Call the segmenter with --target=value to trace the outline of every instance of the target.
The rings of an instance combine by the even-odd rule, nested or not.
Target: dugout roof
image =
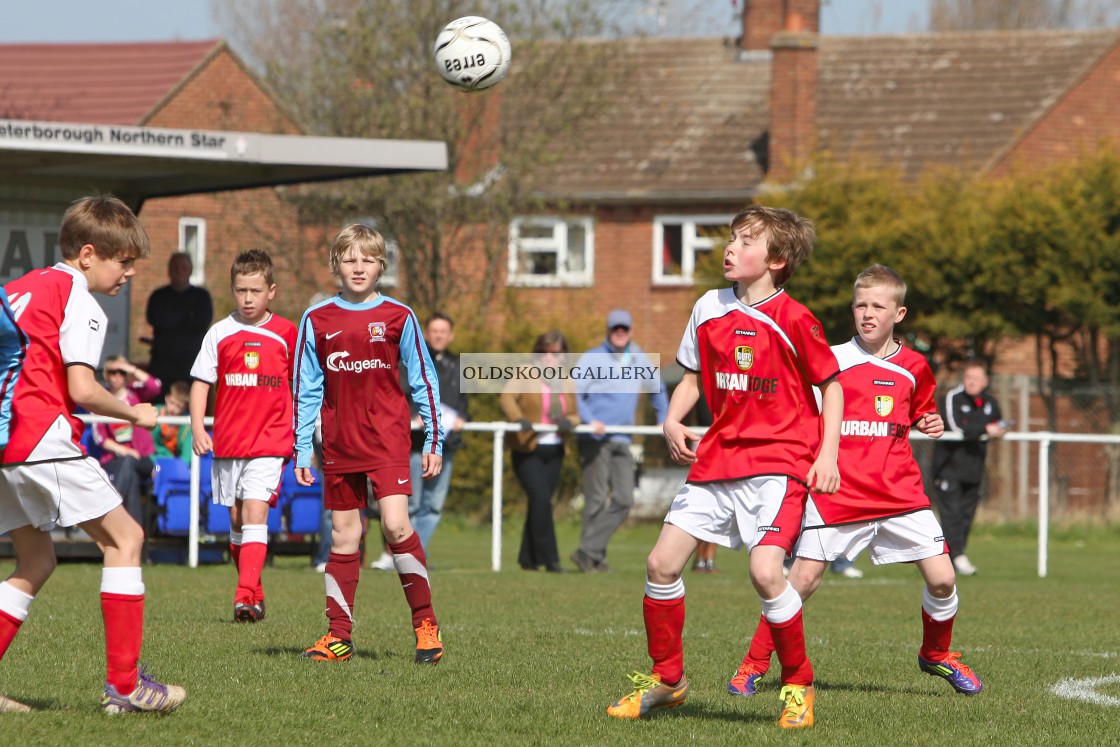
[[[447,150],[444,142],[274,135],[248,132],[161,128],[108,124],[66,123],[30,120],[0,119],[0,183],[10,210],[12,201],[31,203],[26,206],[57,205],[60,193],[73,193],[69,200],[94,191],[117,195],[136,211],[149,198],[447,169]]]

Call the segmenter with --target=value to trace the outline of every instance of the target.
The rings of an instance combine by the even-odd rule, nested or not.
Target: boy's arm
[[[296,347],[296,376],[294,382],[296,468],[310,469],[314,451],[314,437],[315,425],[322,405],[324,381],[323,373],[317,354],[314,329],[310,316],[306,312],[300,325],[299,336]]]
[[[143,403],[133,406],[119,400],[99,382],[93,369],[83,364],[74,364],[66,367],[67,383],[69,393],[74,403],[93,414],[116,418],[123,420],[143,428],[152,428],[156,421],[156,410],[151,404]]]
[[[701,437],[683,424],[682,420],[693,409],[699,398],[698,373],[686,370],[680,382],[674,390],[672,397],[668,403],[663,426],[663,432],[667,442],[671,458],[678,464],[690,464],[696,461],[694,445]]]
[[[411,312],[403,327],[400,346],[401,361],[407,370],[411,397],[425,426],[425,439],[423,453],[442,456],[443,441],[445,432],[439,405],[441,401],[438,380],[435,369],[426,345],[418,334],[419,324]]]
[[[204,420],[209,398],[210,383],[197,379],[192,382],[189,397],[189,414],[191,423],[192,449],[195,454],[200,456],[212,450],[212,440],[205,427]]]
[[[806,478],[809,489],[827,493],[836,493],[840,484],[840,475],[837,464],[841,425],[843,417],[844,400],[842,386],[835,376],[820,387],[822,395],[822,435],[821,444],[817,457]]]

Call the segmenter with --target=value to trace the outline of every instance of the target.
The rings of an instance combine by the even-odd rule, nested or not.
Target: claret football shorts
[[[361,473],[333,474],[324,474],[324,507],[333,510],[365,509],[367,505],[367,479],[373,490],[373,498],[377,500],[390,495],[412,495],[412,490],[409,464],[398,466],[388,466]]]

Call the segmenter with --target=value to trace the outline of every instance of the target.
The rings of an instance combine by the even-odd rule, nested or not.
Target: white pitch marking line
[[[1120,706],[1120,698],[1096,692],[1094,688],[1102,686],[1120,683],[1120,675],[1113,675],[1093,678],[1071,679],[1063,679],[1050,688],[1051,692],[1061,698],[1073,700],[1080,700],[1104,706]]]

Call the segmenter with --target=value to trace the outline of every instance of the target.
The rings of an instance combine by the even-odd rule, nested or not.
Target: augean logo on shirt
[[[460,359],[460,390],[467,393],[539,393],[543,387],[589,394],[656,393],[661,390],[660,355],[642,353],[638,356],[606,353],[586,353],[580,356],[545,354],[461,354]]]
[[[331,353],[326,360],[326,366],[329,370],[337,372],[341,371],[359,373],[375,369],[392,369],[391,364],[380,359],[348,360],[350,353],[345,351]]]

